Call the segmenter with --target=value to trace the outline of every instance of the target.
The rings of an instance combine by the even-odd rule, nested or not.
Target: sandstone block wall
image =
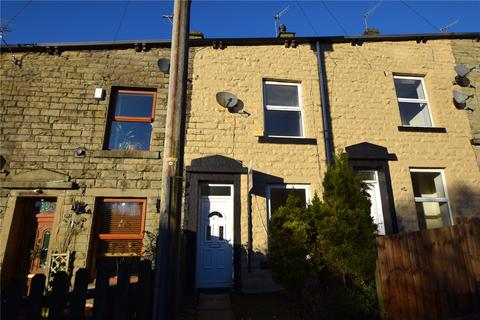
[[[480,85],[480,42],[473,40],[459,40],[452,40],[452,47],[455,60],[455,63],[471,68],[475,67],[475,69],[470,72],[467,77],[470,79],[472,87],[463,88],[459,86],[455,86],[455,90],[462,92],[468,95],[474,95],[473,99],[468,101],[468,110],[464,111],[466,114],[470,123],[472,144],[476,154],[478,164],[480,168]]]
[[[453,218],[477,215],[480,204],[480,174],[470,142],[470,130],[467,114],[453,107],[451,94],[455,63],[450,40],[433,40],[426,43],[411,41],[385,42],[366,42],[361,46],[353,46],[349,43],[324,46],[334,142],[337,151],[343,151],[347,146],[363,142],[368,142],[386,147],[390,153],[395,153],[398,160],[389,162],[395,208],[400,232],[418,230],[418,224],[409,168],[443,168]],[[310,184],[310,196],[322,193],[321,183],[326,168],[316,55],[309,45],[302,45],[295,48],[286,48],[280,45],[228,46],[222,51],[207,47],[197,51],[193,64],[191,101],[187,117],[185,152],[185,164],[189,165],[193,159],[218,154],[242,161],[244,166],[251,163],[253,170],[281,179],[287,184]],[[260,143],[258,137],[264,134],[264,101],[262,84],[264,80],[300,82],[305,136],[317,139],[317,145],[309,145]],[[401,125],[399,110],[393,80],[393,74],[423,76],[434,126],[446,128],[447,133],[429,132],[401,132],[397,127]],[[243,290],[274,289],[269,272],[261,267],[267,253],[268,220],[265,195],[253,194],[251,204],[253,244],[254,257],[251,272],[247,272],[245,256],[242,262]],[[241,99],[248,115],[232,114],[215,102],[215,94],[220,91],[231,92]],[[248,241],[247,185],[243,178],[241,200],[241,240],[245,251]]]
[[[47,169],[68,175],[78,188],[70,190],[44,190],[43,195],[55,195],[61,208],[57,209],[56,226],[52,233],[51,250],[56,250],[62,241],[65,225],[62,221],[63,214],[68,213],[74,201],[84,201],[92,211],[92,215],[86,215],[87,220],[81,233],[75,237],[69,249],[76,251],[75,268],[84,267],[87,262],[87,252],[92,232],[91,222],[95,214],[95,199],[99,197],[138,197],[147,199],[145,230],[154,231],[158,225],[157,201],[160,195],[162,162],[160,154],[163,150],[164,132],[168,86],[168,77],[161,73],[157,65],[157,59],[169,56],[169,48],[153,48],[146,52],[136,52],[133,47],[126,49],[99,49],[65,50],[59,55],[51,55],[46,52],[18,52],[14,55],[21,60],[21,67],[10,63],[11,55],[5,52],[1,53],[0,142],[0,153],[6,161],[1,178],[4,182],[18,174],[39,169]],[[157,96],[150,151],[126,152],[102,151],[105,137],[108,110],[113,86],[155,89]],[[3,258],[9,226],[3,223],[5,215],[11,214],[17,196],[39,196],[31,190],[1,189],[0,198],[0,227],[2,231],[2,244],[0,252],[0,262]],[[93,97],[95,87],[106,87],[106,99],[97,102]],[[78,147],[86,147],[85,158],[74,157],[74,150]]]
[[[307,44],[294,48],[286,48],[281,45],[271,46],[228,46],[221,51],[208,47],[197,50],[193,63],[191,102],[187,116],[185,152],[185,164],[189,165],[193,159],[218,154],[242,161],[245,168],[251,163],[254,171],[283,179],[285,184],[309,184],[311,197],[316,192],[321,193],[321,173],[325,166],[325,158],[323,141],[319,89],[315,53]],[[317,145],[277,144],[259,143],[258,138],[264,134],[263,80],[294,82],[300,83],[305,133],[306,138],[317,138]],[[277,288],[273,283],[269,272],[261,267],[261,262],[266,260],[267,236],[268,223],[267,218],[266,199],[264,195],[252,195],[252,225],[254,258],[252,262],[252,273],[245,272],[246,260],[242,260],[242,273],[243,290],[267,290]],[[216,102],[215,94],[220,91],[227,91],[236,95],[244,103],[244,109],[248,114],[232,114]],[[241,210],[241,241],[245,252],[248,240],[247,185],[244,177],[242,181]]]
[[[409,172],[410,168],[443,168],[453,217],[479,216],[480,200],[480,174],[470,140],[471,135],[467,112],[456,109],[452,102],[453,81],[455,77],[454,67],[455,61],[450,40],[435,40],[420,44],[414,41],[384,42],[366,42],[361,46],[353,46],[349,44],[335,44],[330,52],[326,53],[326,62],[333,128],[334,143],[338,150],[350,145],[366,141],[386,147],[390,153],[395,153],[399,161],[389,161],[395,207],[400,232],[418,230],[418,225],[411,179]],[[393,79],[394,74],[420,76],[424,78],[433,124],[446,129],[447,133],[425,132],[401,132],[398,128],[401,124],[399,111]]]

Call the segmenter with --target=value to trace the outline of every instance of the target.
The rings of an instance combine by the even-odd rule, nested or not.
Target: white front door
[[[378,178],[378,172],[373,170],[363,170],[358,172],[363,178],[363,182],[367,184],[369,188],[367,191],[370,195],[371,207],[371,214],[373,221],[377,226],[377,234],[381,235],[385,235],[385,228],[383,216],[383,212],[380,192],[380,188]]]
[[[197,237],[197,266],[196,276],[198,288],[219,288],[232,287],[233,244],[233,185],[222,185],[206,184],[201,186],[200,208]]]

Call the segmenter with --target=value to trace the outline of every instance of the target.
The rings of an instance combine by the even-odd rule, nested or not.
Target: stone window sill
[[[438,127],[418,127],[402,126],[398,126],[398,130],[400,131],[409,132],[428,132],[441,133],[445,133],[447,132],[446,128]]]
[[[92,157],[99,158],[127,158],[148,159],[160,159],[160,152],[156,151],[133,150],[98,150],[92,152]]]
[[[258,142],[260,143],[281,144],[291,144],[312,145],[317,145],[317,139],[313,138],[306,138],[284,137],[274,137],[262,136],[258,136]]]

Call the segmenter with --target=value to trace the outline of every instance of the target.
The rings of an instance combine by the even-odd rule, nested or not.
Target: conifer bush
[[[324,296],[324,316],[355,318],[360,317],[374,317],[376,310],[376,300],[374,279],[376,260],[376,227],[370,215],[370,201],[366,188],[361,179],[350,169],[346,155],[338,154],[335,159],[335,165],[328,168],[323,181],[323,197],[321,201],[316,194],[308,208],[297,198],[290,196],[285,205],[272,214],[269,224],[269,260],[274,279],[288,290],[298,290],[304,287],[308,279],[319,284],[318,293]]]

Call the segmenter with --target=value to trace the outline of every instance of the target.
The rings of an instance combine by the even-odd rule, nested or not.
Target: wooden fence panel
[[[382,287],[383,299],[387,319],[446,319],[480,312],[480,220],[472,220],[466,223],[447,228],[420,231],[406,234],[387,236],[377,238],[379,259],[379,280]]]
[[[32,279],[27,307],[27,319],[34,320],[41,319],[41,314],[43,294],[46,278],[45,274],[36,274]]]
[[[89,279],[89,272],[85,269],[79,269],[76,273],[75,280],[74,289],[73,289],[70,301],[69,320],[83,320],[85,313],[85,305],[87,294],[87,290]]]

